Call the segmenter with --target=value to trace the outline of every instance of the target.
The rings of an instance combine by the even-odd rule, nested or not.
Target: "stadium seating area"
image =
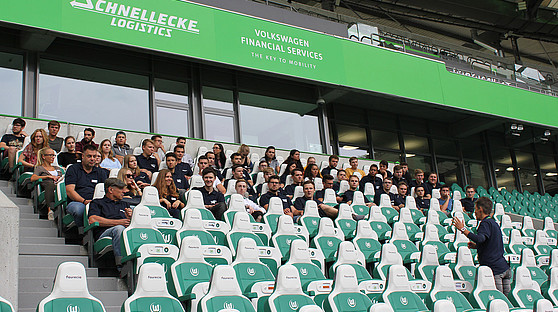
[[[513,289],[507,297],[496,290],[491,269],[478,265],[475,251],[467,248],[468,239],[451,225],[451,218],[442,213],[434,200],[425,216],[417,207],[413,196],[406,197],[406,205],[397,213],[383,197],[380,206],[371,206],[368,213],[363,213],[364,196],[372,196],[375,188],[367,186],[363,192],[357,191],[352,205],[341,204],[339,216],[334,220],[319,216],[315,202],[308,201],[303,216],[296,222],[284,213],[280,198],[272,198],[262,223],[256,221],[245,211],[242,196],[231,192],[224,220],[215,220],[212,213],[204,207],[201,191],[189,190],[182,199],[185,204],[181,220],[173,218],[160,204],[157,188],[148,185],[144,190],[140,204],[134,207],[131,222],[122,235],[122,277],[126,280],[130,297],[122,304],[122,311],[346,311],[466,311],[474,308],[484,311],[506,311],[517,308],[532,311],[549,311],[558,304],[558,265],[557,232],[554,224],[558,219],[558,197],[545,194],[477,188],[478,195],[491,198],[495,202],[494,217],[502,228],[507,259],[514,269]],[[102,302],[89,293],[84,264],[77,262],[65,262],[57,268],[51,295],[37,303],[37,311],[104,311]],[[98,223],[77,229],[73,219],[65,210],[67,202],[64,179],[56,187],[56,222],[59,236],[79,235],[87,248],[90,266],[114,265],[111,240],[107,237],[94,242],[92,232]],[[16,189],[22,197],[30,192],[35,209],[45,201],[41,184],[28,182],[29,175],[16,164],[12,173]],[[453,216],[462,219],[474,231],[477,221],[463,210],[458,199],[465,197],[461,185],[451,185],[454,202]],[[544,229],[535,229],[532,218],[544,220]],[[512,222],[508,213],[523,215],[523,222]],[[0,298],[0,311],[12,311],[12,307]],[[103,184],[98,183],[94,198],[104,196]],[[366,214],[365,220],[355,221],[351,216]],[[192,178],[192,186],[198,186],[202,179]],[[2,159],[2,166],[7,169],[7,159]],[[257,161],[258,154],[251,157]]]

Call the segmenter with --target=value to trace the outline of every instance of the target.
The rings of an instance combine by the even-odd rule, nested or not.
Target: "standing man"
[[[477,200],[477,198],[475,198],[476,192],[474,187],[470,185],[469,184],[466,188],[466,197],[462,199],[461,200],[462,205],[466,212],[470,214],[474,213],[474,205]]]
[[[321,174],[322,176],[327,175],[331,175],[331,171],[332,169],[336,169],[337,171],[337,166],[339,161],[339,157],[336,155],[330,155],[328,161],[329,159],[329,165],[321,171]]]
[[[115,157],[122,163],[125,156],[133,153],[133,151],[130,146],[126,143],[127,140],[125,132],[121,131],[118,131],[115,138],[115,142],[112,147],[112,150]]]
[[[216,176],[213,168],[207,167],[202,171],[202,176],[204,183],[204,187],[194,188],[200,191],[203,196],[205,208],[209,209],[213,214],[216,220],[222,220],[223,214],[227,209],[224,196],[221,192],[214,188],[214,184]]]
[[[477,235],[467,229],[462,221],[455,217],[453,219],[453,225],[471,240],[468,244],[469,249],[477,249],[478,261],[481,266],[487,266],[492,269],[497,289],[506,295],[508,294],[511,288],[511,279],[512,273],[510,267],[504,257],[504,251],[502,233],[500,228],[493,218],[491,218],[493,203],[488,197],[481,197],[476,201],[474,213],[476,218],[480,222],[477,228]]]
[[[60,124],[58,121],[52,120],[48,122],[48,129],[49,133],[48,138],[49,142],[49,147],[56,151],[56,153],[60,153],[61,150],[64,143],[64,139],[60,137],[57,136],[58,133],[60,129]]]
[[[89,224],[98,222],[100,226],[94,229],[94,237],[95,241],[106,236],[112,238],[113,251],[117,265],[120,263],[121,255],[121,237],[124,230],[130,223],[132,215],[132,210],[128,202],[122,201],[126,184],[122,181],[115,178],[107,178],[104,183],[105,195],[103,198],[93,200],[89,207],[88,218]]]
[[[26,133],[22,130],[25,128],[26,122],[20,118],[16,118],[12,123],[12,134],[7,133],[2,136],[0,143],[0,148],[6,149],[4,156],[8,155],[9,169],[11,170],[15,164],[15,160],[16,152],[22,149],[26,135]]]
[[[95,135],[95,131],[91,128],[85,128],[83,132],[84,133],[84,137],[81,141],[76,143],[76,153],[82,153],[83,151],[84,146],[89,145],[91,145],[98,149],[98,144],[94,143],[93,138],[94,140]]]
[[[84,225],[84,216],[85,207],[93,199],[96,183],[104,183],[108,176],[108,171],[95,166],[97,159],[97,148],[92,145],[85,145],[83,148],[83,154],[81,163],[74,164],[68,168],[65,176],[66,192],[68,197],[71,201],[68,205],[66,209],[74,218],[76,226],[80,227]]]

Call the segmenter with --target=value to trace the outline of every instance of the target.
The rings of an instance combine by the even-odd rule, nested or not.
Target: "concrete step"
[[[52,290],[54,277],[46,278],[19,278],[19,291],[24,293],[31,292],[37,292],[50,291]],[[88,277],[87,282],[89,291],[120,291],[127,290],[122,288],[116,278],[110,277]]]
[[[65,240],[64,238],[56,237],[23,237],[21,238],[20,239],[20,244],[65,244]]]
[[[57,229],[53,227],[51,228],[44,228],[24,227],[20,227],[20,237],[57,237]]]
[[[105,307],[109,306],[114,307],[121,307],[123,302],[127,299],[128,295],[127,291],[91,291],[91,295],[95,297],[101,301]],[[35,309],[41,300],[47,297],[50,293],[50,291],[46,292],[32,292],[21,294],[18,299],[19,303],[19,311],[22,311],[24,309]]]
[[[20,213],[32,213],[34,214],[35,212],[33,207],[32,206],[24,205],[18,205],[19,209],[20,209]]]
[[[5,193],[12,202],[17,205],[21,207],[22,206],[28,206],[32,207],[32,203],[31,199],[27,198],[24,198],[16,197],[14,193],[13,196],[11,194],[7,194]]]
[[[86,250],[82,246],[74,245],[50,244],[20,244],[20,249],[19,251],[20,255],[59,255],[64,256],[87,255]]]
[[[27,267],[19,271],[19,279],[26,278],[49,278],[53,279],[55,275],[56,268],[46,267]],[[95,268],[86,268],[86,273],[88,277],[98,277],[98,270]]]
[[[56,269],[60,263],[69,261],[73,261],[82,263],[86,267],[88,267],[88,258],[85,256],[66,256],[44,255],[19,255],[19,262],[20,272],[26,268],[51,268],[53,276]]]
[[[39,215],[34,213],[22,212],[20,209],[20,220],[39,220]]]
[[[24,219],[20,219],[20,227],[41,228],[56,228],[56,224],[52,221],[46,220],[37,219],[37,220]]]

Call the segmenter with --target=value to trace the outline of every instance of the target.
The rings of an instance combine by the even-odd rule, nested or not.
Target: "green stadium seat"
[[[323,308],[325,312],[335,312],[358,311],[368,311],[372,305],[372,301],[365,295],[360,292],[355,269],[349,265],[340,265],[336,270],[335,278],[332,291],[323,302]]]
[[[318,211],[317,203],[312,200],[308,200],[305,204],[303,215],[298,220],[299,224],[305,227],[309,234],[309,240],[313,239],[317,235],[320,221],[322,221]]]
[[[462,246],[458,248],[456,260],[456,264],[450,264],[450,268],[452,269],[453,273],[457,280],[464,281],[463,286],[460,290],[466,292],[471,292],[476,279],[477,268],[474,263],[472,253],[470,249],[466,246]]]
[[[410,209],[406,207],[400,209],[399,214],[399,218],[398,222],[401,222],[405,224],[406,228],[407,234],[410,240],[414,242],[422,240],[423,236],[423,232],[421,230],[414,222],[412,218],[412,216],[411,209]]]
[[[388,194],[381,194],[379,208],[380,208],[382,213],[385,217],[388,224],[392,224],[398,220],[399,214],[397,210],[392,207],[390,198]]]
[[[370,224],[365,220],[360,220],[357,224],[356,234],[352,241],[356,249],[364,255],[365,261],[370,266],[380,258],[381,245],[377,238],[377,234],[373,230]]]
[[[385,290],[382,295],[383,302],[389,303],[394,310],[400,312],[406,312],[429,311],[419,296],[411,290],[411,285],[409,282],[407,269],[401,265],[392,265],[389,269],[388,277]]]
[[[558,268],[552,268],[550,271],[549,276],[549,280],[544,283],[541,285],[541,289],[542,293],[545,298],[550,300],[554,306],[558,306]]]
[[[421,225],[425,223],[426,222],[426,218],[422,212],[417,208],[415,199],[411,196],[406,196],[406,201],[405,208],[408,208],[411,212],[412,219],[415,224],[417,225]]]
[[[511,232],[514,228],[513,224],[509,215],[504,215],[501,220],[500,227],[502,231],[503,235],[509,238],[510,238],[511,234]],[[504,243],[505,241],[505,237],[504,238]]]
[[[272,237],[272,245],[280,250],[283,259],[285,262],[288,258],[288,255],[290,248],[291,243],[295,240],[305,240],[301,236],[297,235],[297,232],[295,228],[293,218],[288,215],[281,215],[277,220],[277,224],[278,222],[276,233]]]
[[[337,196],[334,190],[332,189],[325,189],[324,194],[324,198],[323,203],[332,207],[334,207],[338,205],[337,199],[336,198]]]
[[[188,307],[187,311],[197,311],[197,306],[200,299],[207,293],[211,276],[214,267],[204,259],[204,250],[200,239],[194,236],[187,236],[182,241],[182,245],[179,256],[176,262],[171,265],[171,273],[172,279],[169,283],[169,292],[183,302]]]
[[[524,234],[525,238],[525,244],[529,246],[531,246],[534,244],[534,240],[536,231],[533,224],[532,219],[530,216],[524,216],[523,218],[521,230],[523,236]]]
[[[473,308],[464,295],[457,291],[455,282],[452,275],[451,269],[446,266],[437,266],[433,275],[433,284],[432,289],[425,301],[428,308],[433,309],[435,303],[441,300],[448,300],[452,302],[456,312],[464,312]]]
[[[344,235],[344,239],[348,240],[354,237],[357,225],[357,221],[354,220],[352,216],[353,214],[353,209],[347,204],[340,204],[337,216],[335,220],[336,227],[342,231]]]
[[[548,217],[547,216],[544,220],[544,227],[543,231],[547,234],[548,238],[548,244],[556,249],[558,237],[558,231],[556,231],[554,222],[552,218]]]
[[[420,251],[414,243],[409,240],[406,229],[406,226],[403,222],[399,221],[395,223],[394,222],[391,238],[388,243],[395,245],[405,264],[417,262],[420,257]]]
[[[311,255],[312,252],[303,240],[296,240],[292,242],[289,254],[289,259],[286,264],[295,266],[299,272],[299,276],[302,287],[303,290],[310,295],[318,296],[330,293],[333,281],[326,278],[323,271],[319,266],[312,262]]]
[[[231,231],[226,234],[227,245],[233,254],[233,256],[235,255],[239,240],[244,237],[248,237],[254,239],[258,246],[264,246],[264,244],[258,236],[252,232],[253,227],[248,213],[244,212],[237,212],[234,217],[233,225]]]
[[[366,184],[365,182],[364,194],[363,194],[366,199],[368,199],[369,202],[373,202],[374,200],[375,191],[374,186],[372,183],[368,182]]]
[[[495,219],[497,223],[500,223],[503,215],[505,215],[504,208],[504,206],[500,203],[496,203],[495,205],[493,218]]]
[[[295,266],[286,264],[279,269],[273,292],[266,301],[263,311],[270,312],[297,311],[305,311],[309,312],[322,311],[315,303],[312,298],[304,293],[302,289],[298,270]],[[258,311],[262,311],[259,307],[258,305]]]
[[[167,209],[161,206],[159,200],[159,195],[158,190],[152,186],[148,186],[143,189],[142,193],[143,192],[141,200],[137,207],[141,206],[149,208],[151,213],[151,218],[169,218],[171,217]]]
[[[420,244],[421,248],[427,245],[431,245],[435,247],[439,258],[441,263],[455,263],[456,259],[456,253],[450,251],[446,244],[442,243],[439,236],[438,232],[438,228],[433,224],[426,224],[424,229],[425,231],[425,235],[423,239]]]
[[[549,264],[547,265],[541,266],[541,269],[543,269],[547,275],[550,275],[550,272],[552,268],[558,267],[558,249],[553,249],[551,252],[549,259]]]
[[[268,225],[271,229],[273,235],[277,230],[277,226],[278,220],[280,216],[284,215],[283,206],[282,200],[278,197],[272,197],[269,202],[268,206],[267,211],[263,217],[264,223]]]
[[[177,236],[177,232],[182,228],[182,221],[175,218],[170,217],[168,218],[152,218],[151,222],[152,222],[153,227],[160,231],[163,236],[165,243],[172,244],[178,246]]]
[[[335,261],[335,254],[337,251],[339,244],[343,241],[339,237],[335,228],[332,220],[328,218],[322,218],[322,222],[321,220],[318,233],[311,242],[311,247],[314,247],[321,251],[321,252],[325,258],[325,263],[330,263]]]
[[[473,288],[473,290],[469,296],[469,301],[474,308],[481,309],[487,309],[489,302],[495,299],[501,299],[507,304],[510,309],[514,307],[513,306],[502,292],[498,291],[496,287],[492,269],[486,266],[480,266],[477,271],[477,279]]]
[[[209,209],[205,208],[203,197],[201,191],[191,189],[187,192],[186,196],[186,200],[185,207],[181,211],[182,218],[184,221],[184,216],[187,210],[191,209],[195,209],[200,210],[203,220],[215,220],[213,213]]]
[[[239,194],[232,194],[229,199],[228,202],[228,209],[224,212],[223,217],[224,221],[230,226],[233,224],[234,216],[237,212],[246,212],[246,207],[244,201],[243,196]],[[255,221],[251,215],[250,216],[251,222],[255,222]]]
[[[540,291],[539,285],[532,281],[529,269],[525,267],[520,266],[515,269],[514,275],[514,279],[511,285],[511,289],[508,295],[510,302],[515,306],[523,308],[533,309],[535,302],[541,299],[544,299]]]
[[[256,310],[249,299],[243,296],[242,292],[237,280],[235,271],[233,267],[229,265],[219,265],[214,268],[208,292],[200,301],[198,305],[198,312],[212,312],[224,310],[234,311],[255,312]]]
[[[353,267],[355,271],[359,284],[368,281],[372,280],[372,278],[366,269],[363,255],[355,249],[354,245],[350,242],[344,240],[339,246],[337,254],[337,259],[329,269],[328,274],[330,278],[334,277],[337,267],[341,265],[349,265]]]
[[[201,241],[202,245],[216,245],[216,241],[215,237],[204,228],[203,223],[202,216],[200,211],[196,209],[190,209],[184,213],[184,221],[181,228],[176,232],[176,238],[178,242],[182,242],[183,238],[190,236],[195,236]]]
[[[415,272],[414,276],[419,279],[434,281],[434,275],[436,268],[440,266],[436,249],[433,245],[427,245],[423,247],[423,248],[420,254],[420,259],[418,263],[415,267]]]
[[[454,237],[454,234],[450,234],[445,226],[440,223],[438,215],[438,212],[437,212],[433,210],[429,210],[427,214],[427,221],[425,226],[431,224],[429,225],[434,225],[437,229],[440,241],[448,242],[453,241]]]
[[[548,238],[546,233],[542,230],[536,230],[535,235],[535,239],[534,244],[532,248],[537,256],[537,262],[540,265],[548,265],[550,253],[553,249],[548,243]]]
[[[355,214],[363,216],[367,216],[369,213],[370,207],[366,206],[364,194],[360,191],[355,191],[353,195],[353,199],[351,204],[350,206]]]
[[[105,309],[101,301],[91,295],[88,290],[86,272],[84,266],[78,262],[64,262],[59,265],[56,271],[52,292],[38,304],[36,311],[41,312],[75,311],[84,312],[104,312]]]
[[[532,250],[527,248],[522,250],[521,259],[520,265],[528,268],[531,274],[531,278],[540,285],[541,285],[548,279],[548,275],[538,266],[537,267],[536,259]]]
[[[388,240],[391,236],[391,228],[387,221],[386,217],[382,213],[380,208],[376,206],[372,206],[370,210],[370,214],[368,220],[372,228],[376,232],[379,241],[383,241]]]
[[[0,312],[15,312],[15,311],[12,304],[4,298],[0,297]]]
[[[180,301],[170,295],[167,290],[165,273],[162,265],[157,263],[146,263],[140,267],[136,289],[132,296],[126,299],[122,306],[121,312],[163,311],[185,312]]]

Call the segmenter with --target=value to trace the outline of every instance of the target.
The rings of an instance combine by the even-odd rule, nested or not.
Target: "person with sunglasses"
[[[123,168],[119,170],[117,178],[122,181],[126,184],[126,189],[124,194],[123,200],[128,202],[133,205],[138,205],[141,200],[142,193],[141,189],[138,185],[134,179],[133,171],[129,168]]]
[[[56,184],[62,177],[63,173],[60,167],[53,165],[56,155],[55,151],[52,148],[46,147],[38,150],[37,164],[34,168],[34,172],[30,179],[32,182],[42,179],[41,186],[43,187],[45,196],[45,205],[39,207],[39,215],[41,219],[54,220],[54,208]]]

